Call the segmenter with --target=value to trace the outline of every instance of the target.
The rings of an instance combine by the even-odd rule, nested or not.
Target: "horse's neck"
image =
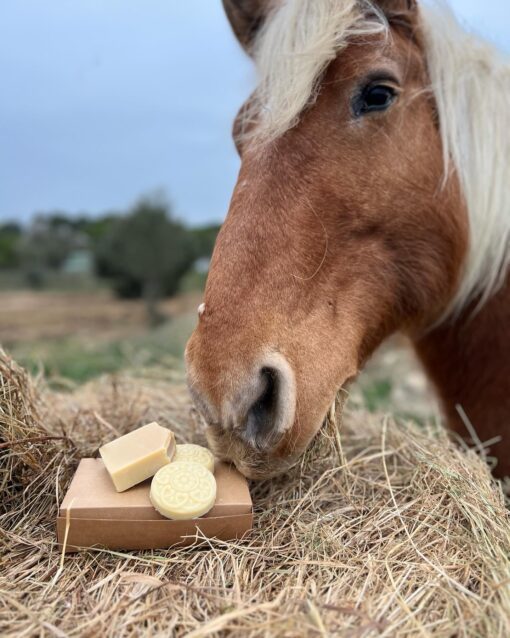
[[[498,457],[497,475],[510,475],[510,275],[503,289],[489,300],[479,313],[470,318],[467,312],[452,324],[439,327],[415,344],[417,351],[440,395],[450,426],[463,435],[468,434],[456,406],[461,406],[482,442],[498,437],[502,438],[501,442],[490,447],[490,454]]]

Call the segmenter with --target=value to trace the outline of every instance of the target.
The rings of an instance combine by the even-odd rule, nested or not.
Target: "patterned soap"
[[[216,497],[216,481],[212,473],[202,464],[190,461],[176,461],[162,467],[155,475],[151,484],[150,499],[156,510],[165,517],[175,520],[187,520],[197,518],[205,514],[213,507]]]
[[[213,454],[206,448],[196,444],[178,444],[176,447],[176,451],[173,460],[174,462],[187,461],[197,462],[205,466],[210,472],[214,472],[214,462],[215,462]]]

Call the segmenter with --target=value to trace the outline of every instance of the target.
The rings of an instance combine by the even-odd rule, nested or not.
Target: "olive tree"
[[[164,318],[159,309],[159,302],[163,296],[174,294],[177,290],[181,279],[195,260],[194,242],[185,227],[171,216],[168,204],[163,200],[152,198],[144,198],[138,202],[126,216],[118,218],[111,226],[108,232],[99,245],[97,255],[98,273],[111,279],[118,294],[122,296],[142,296],[146,303],[148,317],[151,327],[159,324]]]

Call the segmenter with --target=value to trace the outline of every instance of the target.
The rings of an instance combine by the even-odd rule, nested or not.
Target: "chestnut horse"
[[[258,68],[259,86],[236,117],[234,134],[242,164],[226,220],[217,239],[198,324],[187,346],[188,380],[194,400],[207,422],[210,445],[220,457],[230,459],[248,477],[264,477],[285,471],[306,448],[323,423],[337,392],[356,376],[369,356],[391,333],[402,331],[410,337],[441,399],[449,426],[466,436],[466,418],[498,459],[497,473],[510,473],[510,279],[507,275],[510,258],[510,68],[488,44],[466,33],[448,10],[409,0],[223,0],[233,31]]]

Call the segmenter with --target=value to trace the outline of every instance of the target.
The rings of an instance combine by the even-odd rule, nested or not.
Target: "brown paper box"
[[[217,496],[215,504],[208,514],[200,518],[187,521],[174,521],[165,518],[154,509],[149,499],[150,479],[124,492],[117,493],[101,459],[82,459],[60,508],[57,520],[57,536],[59,544],[63,545],[67,526],[66,552],[76,551],[81,547],[101,546],[111,549],[159,549],[178,544],[189,544],[193,542],[198,529],[203,536],[228,540],[239,538],[252,528],[253,519],[251,498],[246,480],[234,467],[217,462],[214,472],[217,484]]]

